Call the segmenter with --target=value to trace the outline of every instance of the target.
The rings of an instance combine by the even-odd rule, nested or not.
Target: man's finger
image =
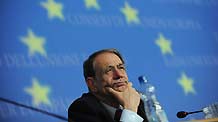
[[[110,93],[114,93],[116,91],[111,87],[106,87],[106,90]]]

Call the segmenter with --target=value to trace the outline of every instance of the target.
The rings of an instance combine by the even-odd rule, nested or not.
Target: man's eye
[[[127,69],[123,66],[118,67],[121,69],[125,69],[123,70]]]
[[[113,68],[109,68],[107,69],[106,69],[105,73],[107,73],[113,70],[111,69]]]

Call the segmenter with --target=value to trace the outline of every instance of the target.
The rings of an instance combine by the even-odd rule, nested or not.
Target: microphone
[[[179,118],[183,118],[187,116],[188,114],[192,114],[196,113],[203,112],[203,110],[198,110],[200,111],[195,111],[191,112],[179,111],[177,114],[178,119]]]

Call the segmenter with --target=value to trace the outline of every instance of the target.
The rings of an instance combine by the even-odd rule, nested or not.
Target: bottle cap
[[[145,76],[141,75],[143,76],[139,76],[138,79],[140,84],[143,84],[148,82]]]

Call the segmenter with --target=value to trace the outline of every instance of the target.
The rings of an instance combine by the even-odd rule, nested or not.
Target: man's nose
[[[113,72],[113,75],[114,79],[119,79],[123,77],[123,72],[120,70],[116,68],[115,68]]]

